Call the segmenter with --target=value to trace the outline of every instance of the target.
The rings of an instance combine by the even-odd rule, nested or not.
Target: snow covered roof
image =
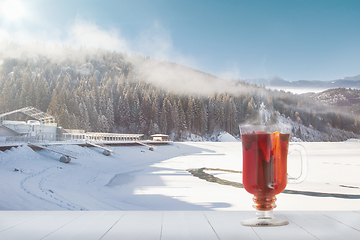
[[[170,135],[162,134],[153,134],[155,135],[151,135],[151,137],[167,137]]]
[[[6,120],[1,123],[4,125],[25,125],[28,124],[24,121],[14,121]]]
[[[33,107],[27,107],[20,109],[5,113],[1,114],[0,115],[0,123],[4,116],[10,115],[16,113],[22,113],[35,119],[45,124],[50,124],[55,123],[55,118],[52,116],[40,110]]]
[[[8,135],[4,135],[7,134],[11,134],[11,136],[15,136],[20,134],[19,133],[10,128],[7,127],[3,125],[0,125],[0,132],[0,136],[10,136]],[[1,131],[2,128],[3,131]]]
[[[89,132],[85,133],[85,135],[89,136],[93,136],[110,137],[116,136],[119,137],[140,137],[144,135],[145,134],[128,134],[112,133],[95,132]]]

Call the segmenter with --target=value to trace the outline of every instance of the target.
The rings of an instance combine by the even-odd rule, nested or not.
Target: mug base
[[[289,221],[282,219],[281,219],[274,217],[273,212],[272,210],[268,211],[257,211],[256,214],[258,216],[254,218],[241,221],[241,224],[245,226],[254,227],[262,227],[281,226],[288,225],[289,223]]]

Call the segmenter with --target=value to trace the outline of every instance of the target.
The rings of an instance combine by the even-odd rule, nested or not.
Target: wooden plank
[[[237,212],[226,212],[212,211],[208,211],[203,213],[209,222],[209,223],[213,228],[218,236],[222,240],[243,239],[250,240],[254,239],[258,240],[259,236],[256,234],[252,228],[241,225],[241,222],[244,218],[241,212],[235,211]]]
[[[36,240],[41,239],[49,235],[57,230],[62,227],[68,224],[75,219],[80,216],[84,212],[73,212],[55,211],[50,212],[46,212],[42,215],[31,220],[15,226],[0,233],[0,239],[5,240],[21,239],[32,240],[32,239]]]
[[[264,239],[292,239],[360,239],[360,212],[356,211],[326,212],[274,212],[276,217],[289,219],[289,225],[280,227],[245,227],[241,225],[241,220],[255,217],[255,211],[228,212],[212,211],[201,212],[197,211],[170,211],[166,212],[150,211],[91,211],[87,212],[57,211],[0,211],[0,240],[25,239],[43,239],[50,240],[85,239],[89,240],[98,239],[159,239],[163,240],[192,239]]]
[[[184,212],[185,214],[185,218],[187,223],[187,227],[189,230],[191,236],[190,239],[205,239],[209,240],[214,239],[218,240],[219,238],[216,233],[215,231],[205,216],[203,212],[195,211],[187,211],[189,212]]]
[[[174,240],[189,239],[193,239],[189,227],[188,229],[188,225],[185,212],[181,211],[165,211],[164,213],[163,211],[162,227],[161,236],[160,240],[167,240],[169,239]]]
[[[78,218],[77,218],[69,224],[68,224],[61,228],[44,238],[44,240],[62,240],[75,239],[97,240],[104,236],[121,218],[124,214],[124,212],[116,211],[112,211],[108,212],[104,211],[90,211],[85,213]]]
[[[252,228],[257,235],[258,235],[260,239],[265,240],[270,240],[275,239],[280,240],[280,239],[303,240],[313,240],[317,238],[315,237],[305,230],[297,225],[290,221],[289,220],[289,224],[284,226],[268,227],[252,227]],[[248,211],[242,212],[243,218],[244,219],[250,219],[255,217],[255,210],[253,211]],[[275,217],[283,219],[287,219],[287,215],[284,214],[284,215],[279,212],[274,211],[274,213]]]
[[[205,216],[202,212],[198,212],[192,211],[188,212],[180,211],[168,211],[163,213],[163,219],[162,224],[161,239],[175,239],[218,239],[213,229],[212,229]]]
[[[314,236],[318,239],[334,240],[339,239],[360,239],[360,232],[355,230],[332,219],[318,212],[289,212],[284,214],[288,219]]]
[[[139,239],[145,239],[149,240],[154,239],[159,240],[161,235],[162,216],[162,212],[154,211],[133,211],[129,212],[126,212],[120,220],[101,238],[101,240],[126,239],[126,240]]]
[[[44,212],[34,211],[1,211],[0,214],[0,232],[2,232],[6,230],[14,227],[25,222],[30,221],[35,218],[43,214],[44,214]]]
[[[355,230],[359,231],[359,235],[360,233],[360,214],[356,212],[352,211],[329,211],[325,212],[322,212],[320,213],[334,220],[352,228]]]

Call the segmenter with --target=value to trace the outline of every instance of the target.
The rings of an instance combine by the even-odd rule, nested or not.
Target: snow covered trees
[[[211,135],[223,130],[235,135],[239,134],[238,125],[245,122],[250,122],[258,117],[259,106],[262,101],[273,113],[270,117],[273,122],[278,121],[275,112],[291,118],[294,122],[325,131],[325,125],[349,131],[360,132],[360,119],[353,118],[336,113],[323,113],[315,108],[314,104],[311,105],[314,109],[308,110],[310,103],[303,97],[283,92],[275,92],[254,86],[238,83],[239,88],[246,88],[246,91],[241,91],[237,94],[221,93],[215,93],[207,95],[193,95],[182,93],[169,92],[144,80],[138,69],[134,68],[133,64],[126,60],[123,53],[111,53],[100,50],[96,53],[77,60],[54,61],[40,56],[36,59],[5,59],[0,68],[0,113],[17,109],[28,106],[33,106],[54,116],[58,124],[65,128],[79,128],[88,131],[118,132],[127,133],[142,133],[148,136],[157,133],[169,134],[173,139],[178,140],[184,139],[191,133],[201,136]]]

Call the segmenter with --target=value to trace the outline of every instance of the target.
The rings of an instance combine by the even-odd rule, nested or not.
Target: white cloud
[[[88,22],[77,17],[65,32],[55,28],[50,31],[30,31],[24,28],[16,29],[3,25],[0,29],[0,40],[12,41],[22,45],[30,44],[36,42],[38,42],[47,46],[60,45],[70,45],[76,48],[82,46],[101,48],[109,50],[124,51],[130,51],[126,40],[120,36],[120,32],[116,29],[104,30],[94,23]]]
[[[136,46],[134,47],[140,55],[147,56],[158,59],[165,60],[168,58],[170,53],[173,52],[173,45],[171,37],[171,32],[165,29],[161,26],[159,22],[154,22],[153,26],[149,29],[147,29],[140,34],[136,41]]]
[[[55,29],[50,32],[43,31],[31,32],[25,29],[20,29],[11,31],[5,28],[0,28],[1,40],[13,41],[22,45],[22,47],[10,50],[4,49],[0,43],[0,59],[6,57],[21,57],[24,53],[28,56],[47,55],[49,58],[61,60],[70,56],[73,58],[84,58],[81,54],[75,56],[71,50],[67,51],[55,46],[70,46],[75,49],[82,47],[107,49],[111,51],[126,52],[129,54],[129,61],[132,61],[146,80],[171,91],[184,93],[189,92],[195,94],[208,94],[225,91],[230,92],[235,91],[233,83],[219,79],[213,76],[201,73],[197,71],[197,63],[192,57],[184,55],[175,49],[171,35],[171,31],[163,27],[159,22],[155,22],[150,28],[142,31],[136,39],[132,41],[125,38],[121,35],[119,30],[113,28],[109,30],[102,28],[93,22],[86,21],[78,17],[73,22],[65,32]],[[229,70],[220,75],[230,80],[239,76],[239,71],[234,64]],[[135,56],[130,56],[132,52],[144,57],[148,56],[152,59],[157,59],[183,64],[181,65],[158,61],[143,61],[143,59]]]
[[[171,35],[171,31],[163,27],[159,21],[155,21],[150,28],[145,30],[140,33],[138,38],[135,41],[135,43],[132,48],[135,52],[142,56],[148,56],[153,59],[164,60],[174,62],[195,68],[196,68],[198,64],[193,57],[184,55],[175,49]]]
[[[0,27],[0,41],[9,41],[10,39],[11,38],[9,33],[4,29],[1,29]]]
[[[240,79],[240,70],[236,64],[234,62],[233,64],[228,66],[225,71],[222,71],[216,74],[221,78],[231,80],[236,79]]]
[[[84,20],[80,17],[77,17],[64,32],[54,27],[51,31],[32,31],[22,28],[13,29],[8,26],[4,26],[0,27],[0,41],[12,41],[21,45],[27,45],[35,43],[43,44],[48,47],[53,47],[57,45],[61,46],[63,45],[72,46],[73,48],[88,47],[100,48],[112,51],[126,52],[129,54],[136,53],[142,56],[148,56],[154,59],[159,59],[178,63],[189,66],[196,67],[196,62],[192,57],[183,55],[174,48],[170,30],[166,29],[158,22],[154,22],[150,28],[139,33],[135,40],[127,39],[121,35],[120,30],[115,28],[105,29],[93,22]]]
[[[22,28],[14,28],[4,25],[0,28],[0,41],[13,42],[21,45],[21,48],[11,49],[5,49],[4,43],[0,45],[0,59],[6,57],[19,57],[24,54],[28,56],[35,56],[38,54],[46,55],[53,58],[59,59],[66,57],[70,53],[59,52],[56,46],[70,46],[74,48],[87,47],[100,48],[112,51],[131,52],[126,39],[122,38],[118,30],[116,29],[104,30],[94,23],[82,20],[81,18],[76,18],[69,28],[64,31],[55,28],[50,31],[46,31],[42,30],[38,31],[32,31]]]
[[[128,41],[121,36],[119,30],[115,29],[106,30],[102,29],[97,25],[93,23],[77,18],[74,22],[70,27],[67,33],[68,38],[65,41],[65,43],[74,47],[79,47],[83,46],[101,48],[109,50],[124,52],[130,52]]]

